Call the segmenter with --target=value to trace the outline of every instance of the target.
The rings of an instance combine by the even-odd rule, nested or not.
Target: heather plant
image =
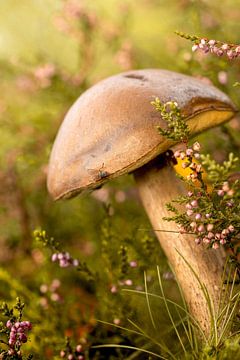
[[[18,359],[27,359],[29,360],[33,358],[33,354],[25,355],[24,354],[22,347],[28,340],[28,333],[32,330],[32,326],[31,322],[27,320],[23,320],[23,312],[25,304],[21,302],[22,301],[17,297],[16,303],[13,307],[9,307],[7,303],[2,303],[0,308],[1,316],[4,316],[5,323],[1,322],[0,327],[1,338],[0,341],[1,345],[0,350],[0,355],[1,359],[11,360]]]

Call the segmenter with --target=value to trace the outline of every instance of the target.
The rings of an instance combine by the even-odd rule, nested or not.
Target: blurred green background
[[[151,227],[140,204],[131,175],[124,177],[87,196],[79,197],[70,201],[54,203],[47,194],[46,185],[47,164],[52,144],[65,113],[77,97],[90,86],[103,78],[122,71],[146,68],[163,68],[190,74],[211,82],[224,91],[239,105],[239,88],[233,88],[234,81],[240,81],[239,60],[229,62],[225,59],[191,52],[191,43],[177,36],[175,30],[232,43],[240,43],[239,21],[240,15],[240,0],[207,1],[181,0],[130,0],[126,1],[108,0],[65,0],[0,0],[0,68],[1,72],[0,93],[0,132],[1,136],[0,157],[0,284],[0,295],[3,300],[13,301],[18,294],[27,302],[27,313],[35,324],[32,342],[26,346],[34,352],[36,358],[58,358],[58,354],[64,343],[64,335],[71,335],[75,342],[91,333],[96,326],[94,318],[98,317],[112,322],[117,318],[124,322],[125,311],[137,311],[137,302],[128,309],[128,299],[124,302],[121,295],[114,297],[109,288],[125,275],[133,278],[135,286],[142,286],[144,270],[152,271],[158,263],[163,274],[169,270],[157,241],[151,232],[142,233],[137,229]],[[87,262],[93,271],[98,273],[101,280],[97,287],[92,287],[84,276],[72,270],[59,269],[50,261],[51,253],[32,240],[32,231],[40,227],[59,241],[63,249],[73,252],[76,257]],[[240,142],[239,137],[240,129],[239,122],[235,119],[221,129],[214,129],[204,136],[200,136],[205,151],[210,152],[219,161],[224,160],[228,151],[239,153]],[[42,294],[40,288],[42,284],[50,284],[55,278],[60,279],[62,290],[61,301],[54,301]],[[135,259],[139,264],[137,270],[129,269],[123,271],[123,263]],[[176,285],[172,280],[165,280],[170,295],[177,298]],[[103,330],[97,330],[101,342],[110,335]],[[49,322],[47,316],[55,320]],[[124,252],[126,248],[127,260]]]

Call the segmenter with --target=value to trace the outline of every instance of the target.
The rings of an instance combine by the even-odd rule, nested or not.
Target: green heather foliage
[[[238,119],[234,119],[229,123],[199,136],[193,143],[200,142],[203,153],[201,163],[207,170],[211,182],[216,183],[217,189],[225,192],[223,198],[215,194],[214,203],[216,207],[233,199],[235,205],[229,208],[228,224],[222,219],[219,227],[234,224],[234,246],[230,255],[232,271],[226,273],[224,286],[230,289],[229,296],[218,316],[214,317],[212,334],[208,340],[199,335],[200,331],[196,322],[188,313],[178,285],[154,234],[142,207],[131,175],[115,180],[90,194],[67,201],[53,202],[46,191],[46,179],[48,160],[53,142],[64,115],[79,95],[102,78],[130,69],[161,68],[182,72],[214,84],[230,96],[240,109],[240,89],[239,58],[229,59],[233,55],[219,56],[201,51],[192,52],[190,40],[197,43],[203,39],[212,39],[236,45],[239,40],[239,0],[207,1],[179,0],[166,1],[70,0],[7,0],[0,3],[0,68],[1,72],[0,125],[1,142],[0,151],[0,301],[0,359],[74,359],[97,360],[134,359],[141,360],[162,358],[169,359],[236,359],[240,357],[239,294],[238,274],[234,270],[239,261],[237,241],[239,237],[239,184],[236,180],[228,186],[235,188],[231,197],[221,187],[231,173],[239,171],[240,127]],[[174,124],[179,114],[176,105],[171,109],[158,101],[158,111],[165,110],[166,126],[161,135],[170,135],[175,128],[178,139],[186,141],[187,131],[183,120]],[[28,331],[21,325],[27,338],[18,343],[20,331],[11,335],[13,343],[9,344],[11,328],[21,321],[30,321],[32,329]],[[201,198],[203,203],[211,206],[212,199]],[[219,212],[218,207],[211,221],[215,222]],[[180,29],[183,39],[175,34],[175,29]]]

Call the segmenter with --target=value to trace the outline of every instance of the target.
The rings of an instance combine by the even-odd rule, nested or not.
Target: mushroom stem
[[[222,283],[221,277],[224,265],[224,258],[221,250],[206,249],[203,245],[196,244],[192,235],[169,232],[156,232],[156,235],[175,273],[184,295],[186,302],[191,313],[199,323],[206,335],[210,335],[211,323],[211,317],[208,305],[202,289],[195,275],[189,266],[190,265],[199,278],[201,283],[205,285],[212,303],[212,309],[216,312],[218,308],[220,300],[219,296]],[[141,199],[154,229],[163,229],[169,231],[179,231],[176,224],[165,221],[162,217],[169,216],[169,212],[166,208],[166,204],[180,195],[186,194],[186,191],[181,180],[177,178],[175,173],[172,167],[168,165],[158,168],[152,164],[148,164],[136,171],[134,173]],[[184,259],[189,263],[187,264]]]

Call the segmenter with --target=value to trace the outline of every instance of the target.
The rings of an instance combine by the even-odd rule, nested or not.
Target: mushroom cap
[[[132,171],[142,166],[159,154],[167,150],[174,142],[160,136],[156,128],[157,126],[166,127],[165,122],[150,103],[157,97],[163,102],[176,101],[185,117],[191,131],[192,136],[199,132],[217,125],[231,119],[236,110],[230,99],[222,92],[213,86],[207,85],[199,79],[167,70],[148,69],[126,72],[113,76],[101,81],[82,94],[69,110],[60,128],[52,150],[48,171],[48,190],[54,199],[69,198],[84,190],[97,188],[107,180]]]

